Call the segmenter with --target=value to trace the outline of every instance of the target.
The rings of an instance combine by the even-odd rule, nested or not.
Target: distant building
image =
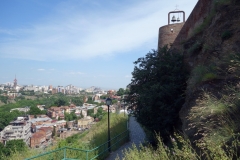
[[[78,120],[78,126],[79,128],[83,128],[84,129],[85,128],[89,128],[91,123],[94,121],[94,118],[93,118],[89,116],[86,117]]]
[[[17,85],[17,83],[16,74],[15,76],[13,88],[16,89]]]
[[[40,132],[33,133],[30,141],[30,147],[32,148],[36,147],[37,148],[41,146],[42,146],[42,145],[46,140],[46,133],[43,131],[38,131]]]
[[[52,88],[52,94],[56,94],[57,93],[57,89],[56,88]]]
[[[64,119],[64,113],[63,109],[62,109],[59,107],[53,106],[55,107],[52,107],[48,109],[48,113],[47,113],[49,117],[54,118],[52,119],[56,118],[55,119],[61,118],[59,119]]]
[[[38,107],[41,111],[44,110],[45,105],[37,105],[37,109]]]
[[[26,108],[15,108],[10,110],[10,112],[15,111],[13,110],[17,110],[21,112],[27,112],[31,109],[28,107],[24,107]]]
[[[17,119],[11,122],[10,121],[10,125],[6,126],[2,132],[0,132],[0,139],[5,143],[6,141],[19,139],[23,139],[24,142],[28,145],[30,145],[31,128],[31,124],[28,117],[18,117]]]

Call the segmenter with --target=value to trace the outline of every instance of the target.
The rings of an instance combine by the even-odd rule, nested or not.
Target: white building
[[[21,112],[27,112],[31,109],[28,107],[24,107],[26,108],[15,108],[10,110],[10,112],[15,111],[13,110],[17,110]]]
[[[31,123],[27,120],[30,118],[26,117],[18,117],[17,120],[10,122],[10,125],[6,126],[2,132],[0,132],[0,139],[5,143],[6,141],[19,139],[23,139],[24,142],[28,145],[30,145],[31,127]]]

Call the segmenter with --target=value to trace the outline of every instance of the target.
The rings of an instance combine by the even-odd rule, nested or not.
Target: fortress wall
[[[180,45],[181,43],[191,36],[195,28],[201,24],[208,15],[210,12],[212,7],[211,7],[213,3],[213,0],[199,0],[195,6],[193,10],[182,28],[175,40],[173,44],[174,47],[176,47]]]
[[[166,25],[159,28],[158,45],[158,47],[163,47],[165,45],[170,45],[168,46],[172,45],[172,44],[178,35],[184,24],[185,23],[176,23],[174,24]]]

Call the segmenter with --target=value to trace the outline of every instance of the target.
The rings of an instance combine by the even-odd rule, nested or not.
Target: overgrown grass
[[[214,0],[214,6],[211,11],[206,17],[201,24],[196,27],[193,31],[191,35],[191,37],[200,33],[204,31],[202,30],[205,30],[211,23],[213,18],[216,14],[217,11],[221,9],[220,8],[224,5],[227,5],[231,3],[231,0]]]
[[[38,150],[30,149],[23,153],[19,152],[14,153],[9,157],[3,157],[4,159],[11,160],[23,160],[23,159],[32,157],[44,152],[48,152],[54,150],[67,146],[72,148],[76,148],[84,150],[90,150],[99,145],[105,142],[107,142],[108,137],[107,130],[108,123],[107,118],[107,114],[103,115],[103,119],[94,126],[88,131],[86,131],[82,134],[80,134],[74,135],[58,142],[58,144],[49,148],[45,150]],[[110,132],[111,138],[112,138],[121,133],[127,130],[127,126],[128,116],[124,116],[123,114],[110,114]],[[88,155],[89,158],[96,156],[98,154],[102,153],[100,158],[97,159],[104,159],[104,157],[108,156],[107,145],[108,144],[106,144],[92,152],[91,151]],[[66,151],[68,158],[86,158],[86,152],[82,151],[76,151],[68,149]],[[47,155],[36,159],[43,160],[51,158],[55,160],[56,159],[62,159],[64,154],[64,150],[60,150],[55,153],[50,154],[50,156]],[[120,144],[120,142],[111,149],[115,150],[119,147],[124,143],[128,141],[128,132],[127,132],[123,134],[126,136]],[[116,139],[115,141],[111,141],[111,143],[116,143]],[[103,150],[106,150],[104,153]]]
[[[207,159],[216,160],[230,160],[234,158],[238,157],[237,152],[238,147],[240,144],[238,139],[239,135],[235,135],[233,140],[230,144],[225,144],[225,148],[220,145],[219,145],[213,141],[204,141],[204,144],[199,145],[200,149],[198,151],[193,148],[189,140],[178,134],[175,134],[175,136],[172,140],[172,147],[167,147],[158,136],[158,145],[157,149],[154,149],[150,146],[145,147],[143,146],[140,147],[140,151],[134,144],[131,149],[127,150],[125,150],[124,154],[124,158],[121,160],[144,160],[148,159],[155,160],[203,160]],[[120,158],[117,158],[117,160],[120,160]]]
[[[188,50],[187,52],[189,56],[195,55],[202,47],[202,42],[200,41],[196,41]]]
[[[187,130],[195,128],[197,133],[193,136],[200,138],[193,142],[191,136],[191,143],[187,136],[182,134],[175,134],[175,136],[170,138],[171,140],[171,145],[166,146],[158,135],[158,144],[157,148],[153,148],[150,146],[141,146],[141,149],[139,150],[134,146],[130,149],[124,152],[125,155],[123,159],[126,160],[143,160],[147,159],[156,160],[201,160],[226,160],[239,159],[240,157],[239,153],[240,141],[240,126],[239,128],[240,120],[240,88],[235,86],[226,85],[221,94],[221,98],[218,98],[207,92],[203,91],[204,94],[196,100],[198,105],[196,107],[192,107],[189,113],[188,120],[190,122],[189,127]]]
[[[216,67],[214,65],[208,66],[199,65],[197,66],[192,70],[191,75],[188,81],[188,86],[189,90],[191,88],[197,87],[196,86],[203,82],[212,80],[217,78],[218,76],[216,71]]]
[[[240,76],[240,53],[229,53],[229,54],[225,56],[221,64],[221,70],[222,74],[229,75],[229,76],[239,78]]]

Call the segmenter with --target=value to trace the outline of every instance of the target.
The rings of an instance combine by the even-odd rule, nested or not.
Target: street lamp
[[[110,113],[109,108],[112,103],[111,97],[110,99],[109,96],[106,100],[106,103],[108,107],[108,151],[111,152],[111,150],[110,145],[111,147],[110,140],[110,126],[109,113],[109,111]]]

